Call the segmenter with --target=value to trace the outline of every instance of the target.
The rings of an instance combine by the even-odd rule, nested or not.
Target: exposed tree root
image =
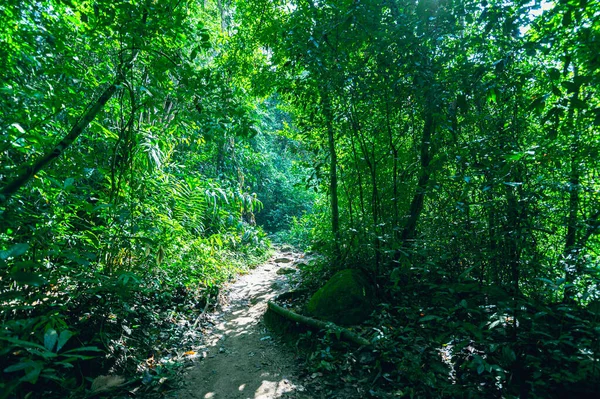
[[[323,329],[332,331],[341,338],[360,346],[369,346],[370,342],[364,338],[356,334],[345,328],[339,326],[331,322],[325,322],[298,314],[280,306],[271,301],[268,301],[268,309],[290,320],[301,323],[314,328]]]

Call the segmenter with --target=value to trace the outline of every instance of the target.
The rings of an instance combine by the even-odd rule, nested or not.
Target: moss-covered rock
[[[310,314],[316,317],[330,321],[342,325],[351,325],[360,323],[366,319],[373,310],[374,302],[374,291],[363,272],[353,269],[346,269],[337,273],[320,289],[311,297],[307,309]]]

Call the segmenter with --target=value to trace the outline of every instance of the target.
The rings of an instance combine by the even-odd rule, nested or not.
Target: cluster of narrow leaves
[[[257,133],[255,100],[244,91],[242,82],[226,64],[227,34],[220,23],[223,16],[218,2],[194,1],[117,0],[79,1],[46,0],[33,3],[10,0],[0,5],[0,238],[0,298],[2,325],[0,332],[0,397],[84,396],[96,375],[113,373],[133,376],[149,358],[164,356],[217,295],[220,285],[267,254],[269,243],[264,232],[255,224],[254,215],[263,205],[245,182],[243,160],[236,158],[236,148],[246,146]]]

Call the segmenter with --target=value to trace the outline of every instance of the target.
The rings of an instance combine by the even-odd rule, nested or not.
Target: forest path
[[[169,394],[170,399],[231,399],[235,398],[268,399],[280,398],[287,393],[286,397],[301,397],[304,389],[298,383],[299,368],[296,364],[294,354],[284,347],[265,326],[262,320],[267,307],[268,300],[290,289],[285,272],[292,272],[296,262],[302,257],[299,253],[276,251],[275,255],[268,261],[245,275],[240,276],[236,281],[225,288],[226,303],[221,311],[214,316],[215,325],[206,338],[207,345],[200,359],[185,377],[182,388]]]

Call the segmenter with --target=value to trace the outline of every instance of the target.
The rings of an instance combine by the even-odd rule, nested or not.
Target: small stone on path
[[[287,267],[283,267],[276,271],[277,276],[278,275],[285,275],[292,274],[296,272],[296,269],[291,268]]]

